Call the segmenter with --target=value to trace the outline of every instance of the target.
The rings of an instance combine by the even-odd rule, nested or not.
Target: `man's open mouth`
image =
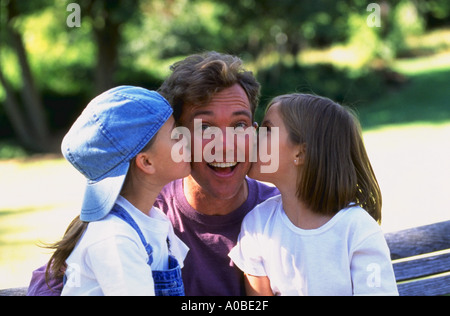
[[[222,174],[228,174],[232,172],[234,170],[238,163],[236,162],[211,162],[213,163],[208,163],[208,166],[212,169],[217,173]]]

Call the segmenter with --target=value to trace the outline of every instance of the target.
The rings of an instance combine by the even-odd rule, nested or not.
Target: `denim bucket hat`
[[[108,214],[114,205],[123,185],[131,161],[147,144],[169,118],[173,111],[168,102],[157,92],[138,87],[128,86],[119,86],[103,93],[92,100],[75,122],[62,141],[61,149],[64,156],[73,166],[87,178],[87,183],[81,210],[80,220],[89,222],[100,220]]]

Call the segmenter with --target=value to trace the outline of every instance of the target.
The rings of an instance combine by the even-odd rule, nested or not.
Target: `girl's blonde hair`
[[[381,224],[381,211],[382,201],[381,192],[363,142],[360,124],[355,114],[349,109],[338,104],[327,98],[306,94],[289,94],[276,97],[269,104],[267,108],[278,102],[281,116],[285,124],[290,139],[294,144],[306,144],[305,162],[297,182],[297,196],[314,211],[322,214],[333,215],[353,202],[365,209],[377,222]]]

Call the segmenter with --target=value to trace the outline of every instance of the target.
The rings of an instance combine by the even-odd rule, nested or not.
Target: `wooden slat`
[[[450,219],[449,221],[441,222],[433,224],[385,234],[385,237],[391,252],[391,259],[397,259],[433,252],[450,248]]]
[[[22,288],[18,288],[4,289],[0,290],[0,296],[26,296],[28,287],[20,287]]]
[[[420,280],[398,284],[398,288],[400,296],[434,296],[445,295],[450,293],[450,274],[446,274],[441,276],[437,276],[432,278]]]
[[[438,274],[450,271],[450,250],[449,252],[439,253],[434,253],[434,255],[416,259],[398,262],[394,262],[393,265],[396,278],[397,281],[400,281],[417,278]]]

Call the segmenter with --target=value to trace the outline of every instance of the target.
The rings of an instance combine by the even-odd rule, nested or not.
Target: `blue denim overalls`
[[[155,270],[152,270],[152,274],[155,287],[155,296],[183,296],[185,295],[180,266],[176,258],[169,254],[169,265],[168,270],[159,271]],[[146,250],[149,257],[148,264],[149,266],[153,261],[151,245],[147,243],[143,234],[137,224],[125,209],[116,204],[115,204],[110,213],[120,218],[133,227],[138,234]],[[168,241],[169,251],[170,253],[170,247],[169,240]]]

